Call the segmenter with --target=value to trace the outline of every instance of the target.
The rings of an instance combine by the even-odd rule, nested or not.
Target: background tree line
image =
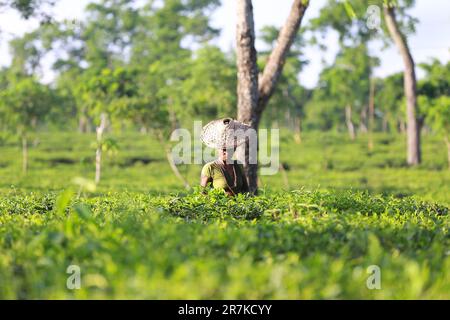
[[[110,131],[137,130],[157,138],[166,151],[172,169],[180,177],[170,155],[168,141],[171,131],[182,126],[189,126],[193,119],[205,121],[231,115],[258,128],[262,125],[290,129],[297,143],[302,141],[301,130],[326,130],[347,131],[351,139],[377,131],[405,134],[408,146],[406,160],[411,166],[420,163],[420,133],[441,135],[448,148],[450,167],[450,104],[449,100],[450,62],[444,64],[435,59],[420,65],[426,75],[421,81],[416,80],[413,55],[407,44],[408,36],[414,32],[418,21],[408,15],[408,9],[414,6],[414,1],[377,1],[382,11],[381,31],[367,28],[365,13],[370,1],[348,1],[344,3],[330,0],[322,9],[318,17],[303,25],[301,21],[308,8],[308,1],[296,0],[283,28],[265,26],[259,35],[266,49],[256,53],[254,46],[255,35],[251,0],[238,0],[238,20],[248,40],[234,51],[225,52],[210,43],[221,33],[211,25],[210,14],[221,5],[219,0],[181,0],[147,1],[103,0],[88,4],[84,21],[53,21],[47,11],[53,1],[1,1],[0,6],[20,12],[25,19],[34,16],[42,20],[39,27],[10,42],[12,63],[0,70],[0,128],[3,138],[11,135],[19,137],[23,152],[23,170],[27,171],[29,139],[39,130],[77,130],[81,133],[96,132],[96,180],[100,182],[102,153],[114,148],[116,143],[107,137]],[[333,62],[323,68],[316,88],[308,89],[302,85],[299,74],[308,61],[303,52],[306,46],[319,45],[326,50],[326,44],[320,43],[320,34],[332,30],[338,32],[340,49]],[[369,44],[376,39],[399,48],[404,64],[404,72],[383,78],[374,77],[374,70],[380,63],[379,58],[369,50]],[[45,59],[53,59],[54,80],[49,84],[42,84],[40,77]],[[256,168],[250,168],[249,177],[256,183]],[[368,148],[374,148],[370,138]]]

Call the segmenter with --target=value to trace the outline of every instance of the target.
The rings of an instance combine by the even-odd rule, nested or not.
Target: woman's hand
[[[202,175],[201,178],[200,185],[203,189],[202,192],[203,194],[207,194],[207,190],[205,189],[209,186],[207,185],[213,182],[212,178],[208,177]]]

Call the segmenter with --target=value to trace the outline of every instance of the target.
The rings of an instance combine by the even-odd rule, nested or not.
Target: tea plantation
[[[258,196],[227,197],[214,190],[205,195],[196,188],[187,192],[172,174],[158,145],[148,138],[131,134],[118,137],[119,152],[106,159],[103,180],[95,191],[86,180],[76,178],[93,178],[91,136],[63,135],[42,135],[30,151],[30,171],[27,176],[20,175],[20,149],[12,140],[0,147],[0,299],[100,299],[104,298],[159,299],[383,299],[395,298],[416,299],[450,299],[450,238],[449,234],[450,170],[446,169],[445,151],[438,139],[427,137],[424,144],[424,164],[414,170],[404,167],[403,137],[393,138],[377,135],[375,149],[369,153],[363,137],[351,143],[342,134],[306,134],[302,145],[297,145],[287,136],[283,136],[281,159],[286,168],[286,176],[262,177],[263,188]],[[200,166],[193,165],[179,168],[193,186],[198,180]],[[70,289],[70,265],[80,269],[80,289]],[[379,270],[379,279],[373,280],[373,270]]]

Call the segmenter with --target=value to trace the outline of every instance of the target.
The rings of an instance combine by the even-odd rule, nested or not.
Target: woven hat
[[[231,118],[223,118],[225,119],[216,120],[209,123],[204,127],[202,132],[201,139],[208,147],[216,149],[231,148],[236,147],[244,143],[246,138],[246,132],[251,126],[242,123]]]

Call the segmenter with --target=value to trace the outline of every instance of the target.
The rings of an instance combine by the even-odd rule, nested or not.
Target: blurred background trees
[[[220,32],[211,25],[210,16],[220,5],[220,0],[187,1],[183,0],[145,1],[106,0],[92,2],[87,6],[85,18],[77,23],[51,20],[52,1],[24,1],[0,1],[1,9],[18,11],[24,18],[37,17],[42,23],[35,29],[10,41],[11,63],[0,70],[0,137],[17,136],[23,151],[23,170],[27,168],[27,154],[30,134],[46,130],[78,131],[82,133],[97,132],[97,180],[100,180],[101,152],[105,147],[104,133],[133,130],[154,136],[167,147],[171,131],[177,128],[190,127],[193,120],[208,120],[228,116],[237,117],[237,58],[233,52],[225,52],[213,44]],[[414,1],[375,2],[386,11],[380,11],[381,28],[371,30],[366,15],[369,1],[330,1],[320,11],[319,15],[293,34],[292,41],[281,63],[282,71],[267,94],[271,98],[262,102],[261,127],[277,127],[290,132],[296,144],[302,142],[302,131],[325,130],[347,132],[351,140],[377,131],[408,136],[421,134],[438,134],[448,143],[449,64],[433,60],[420,66],[425,72],[425,77],[419,81],[415,80],[413,52],[404,52],[405,72],[376,78],[373,71],[380,63],[377,53],[370,50],[371,41],[381,40],[388,46],[397,45],[408,51],[407,37],[414,32],[418,20],[408,15],[408,10],[415,5]],[[318,44],[326,49],[319,36],[332,30],[338,33],[339,50],[332,63],[323,67],[316,88],[305,88],[299,75],[308,62],[304,48]],[[265,26],[258,34],[264,49],[257,53],[257,70],[265,70],[272,52],[278,47],[280,28]],[[408,149],[406,161],[409,165],[420,162],[420,135]],[[53,76],[51,83],[42,83],[43,64],[51,60]],[[388,28],[390,18],[397,29]],[[411,122],[418,122],[415,130]],[[405,81],[411,86],[406,91]]]

